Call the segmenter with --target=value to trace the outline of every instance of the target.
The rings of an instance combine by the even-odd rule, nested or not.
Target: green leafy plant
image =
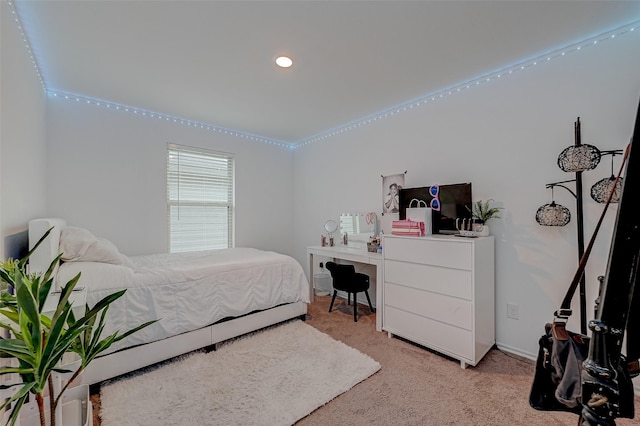
[[[472,207],[470,208],[466,206],[467,210],[472,213],[472,218],[478,222],[484,224],[491,219],[496,219],[500,218],[499,212],[503,208],[495,207],[491,207],[490,204],[496,200],[490,199],[486,201],[479,200],[472,204]]]
[[[53,272],[60,259],[59,255],[44,274],[27,274],[26,267],[28,259],[54,228],[50,228],[27,255],[18,261],[9,259],[0,266],[0,280],[12,289],[12,293],[4,291],[0,294],[0,327],[9,331],[9,337],[0,337],[0,358],[15,358],[17,365],[0,367],[0,375],[14,374],[19,378],[20,382],[2,385],[0,389],[6,389],[16,386],[18,390],[7,400],[0,405],[0,411],[11,405],[11,413],[7,423],[13,425],[17,420],[21,409],[30,395],[34,395],[38,406],[41,426],[45,426],[44,389],[49,391],[50,426],[56,426],[55,414],[60,398],[69,385],[97,355],[107,349],[115,342],[155,322],[151,321],[141,325],[123,334],[116,332],[106,338],[100,339],[104,326],[104,320],[110,305],[124,294],[126,289],[107,296],[91,308],[85,306],[84,317],[75,318],[69,298],[80,278],[80,273],[63,286],[54,312],[45,312],[45,303],[53,283]],[[58,394],[54,396],[53,372],[64,373],[71,372],[60,367],[62,356],[68,352],[75,352],[80,356],[81,364]]]

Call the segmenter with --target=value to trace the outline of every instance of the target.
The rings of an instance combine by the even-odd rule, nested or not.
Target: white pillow
[[[68,226],[62,229],[60,238],[59,249],[62,254],[61,260],[67,262],[75,261],[108,263],[112,264],[128,266],[128,259],[118,251],[117,247],[107,239],[95,237],[92,233],[83,228]]]

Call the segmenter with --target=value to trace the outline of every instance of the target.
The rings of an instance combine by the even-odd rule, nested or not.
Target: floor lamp
[[[576,200],[578,251],[578,263],[584,254],[583,190],[582,185],[582,172],[595,169],[598,165],[603,155],[612,155],[612,171],[613,169],[613,157],[622,153],[622,150],[601,151],[593,145],[581,144],[580,117],[574,124],[575,141],[574,145],[567,147],[559,154],[557,162],[560,169],[566,172],[575,173],[574,179],[550,183],[545,186],[552,190],[552,202],[541,206],[536,213],[536,221],[542,226],[565,226],[570,222],[571,216],[569,209],[555,202],[553,196],[553,189],[557,186],[566,189]],[[622,184],[619,180],[614,189],[615,177],[612,178],[606,178],[599,181],[591,187],[591,198],[600,203],[604,203],[610,192],[615,191],[612,202],[618,202],[621,194]],[[580,294],[580,312],[581,334],[587,334],[586,303],[586,294],[585,275],[581,279],[579,288]],[[575,192],[565,185],[575,182]]]

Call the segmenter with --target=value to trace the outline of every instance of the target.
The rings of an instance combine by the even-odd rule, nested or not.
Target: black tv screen
[[[438,185],[438,193],[437,197],[440,202],[440,212],[432,208],[432,234],[454,234],[458,233],[456,226],[456,218],[465,218],[469,219],[473,216],[467,208],[472,208],[472,186],[470,182],[462,183],[442,185]],[[424,201],[429,206],[431,206],[431,201],[434,197],[430,191],[431,186],[416,188],[402,188],[399,192],[399,202],[400,206],[399,219],[404,220],[406,217],[406,210],[411,200],[416,199]]]

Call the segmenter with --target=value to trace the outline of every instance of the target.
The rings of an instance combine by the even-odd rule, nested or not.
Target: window
[[[234,189],[234,157],[229,154],[212,152],[170,144],[167,153],[167,203],[169,226],[169,252],[180,252],[227,248],[233,247]]]

